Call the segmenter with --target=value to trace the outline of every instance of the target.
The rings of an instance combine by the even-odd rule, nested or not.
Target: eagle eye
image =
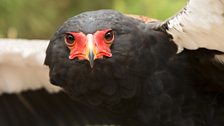
[[[66,33],[64,37],[66,43],[69,44],[69,45],[74,43],[75,42],[75,38],[72,34],[68,33]]]
[[[104,37],[107,42],[109,42],[113,41],[114,37],[114,32],[111,30],[110,30],[106,32]]]

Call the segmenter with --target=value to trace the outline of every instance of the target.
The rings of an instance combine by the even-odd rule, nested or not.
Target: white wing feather
[[[49,83],[49,71],[47,67],[43,65],[45,56],[45,51],[49,42],[46,40],[36,40],[6,39],[0,39],[0,94],[3,93],[18,93],[22,91],[29,90],[33,90],[43,88],[50,92],[56,92],[60,90],[58,87],[54,86]]]
[[[13,93],[20,92],[26,90],[32,90],[42,88],[44,88],[50,92],[53,92],[61,90],[58,87],[54,86],[49,83],[48,68],[45,66],[43,64],[45,56],[45,51],[48,44],[48,40],[23,40],[1,39],[0,42],[0,93]],[[224,52],[224,0],[190,0],[185,8],[179,13],[174,17],[163,23],[167,25],[167,32],[173,36],[173,40],[178,46],[180,53],[184,47],[185,48],[195,50],[193,49],[203,48],[212,49]],[[218,59],[224,61],[222,57]]]
[[[173,36],[173,41],[177,44],[179,49],[178,52],[181,52],[184,48],[194,50],[200,48],[205,48],[213,50],[217,50],[223,52],[224,52],[224,0],[190,0],[185,8],[179,13],[175,16],[169,19],[165,22],[163,23],[167,24],[167,32]]]

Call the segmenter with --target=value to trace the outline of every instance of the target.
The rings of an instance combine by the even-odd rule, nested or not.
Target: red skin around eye
[[[88,41],[87,35],[81,32],[67,32],[70,34],[74,36],[75,38],[75,40],[73,44],[70,44],[65,41],[65,42],[70,50],[70,54],[69,59],[79,58],[78,59],[80,60],[85,59],[89,60],[88,57],[88,51],[89,53],[88,44],[89,39]],[[95,59],[102,58],[104,56],[108,57],[112,57],[112,52],[111,54],[110,46],[112,43],[113,39],[110,41],[106,41],[105,38],[105,34],[111,29],[108,29],[104,30],[97,31],[92,35],[92,39],[91,40],[93,44]]]
[[[107,42],[104,37],[105,35],[109,30],[100,30],[102,31],[98,31],[94,33],[95,43],[96,41],[95,45],[96,44],[95,46],[97,47],[97,58],[102,58],[102,56],[111,57],[112,57],[112,52],[111,54],[110,46],[112,42],[114,40],[111,40],[111,42]]]
[[[85,34],[81,32],[68,32],[68,33],[73,35],[75,37],[75,41],[74,44],[70,45],[66,43],[68,47],[70,50],[70,54],[69,59],[73,59],[77,57],[79,60],[80,58],[80,60],[85,58],[85,55],[87,43],[86,39],[87,39]]]

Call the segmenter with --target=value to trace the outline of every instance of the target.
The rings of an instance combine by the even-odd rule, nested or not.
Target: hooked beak
[[[92,34],[88,34],[87,37],[87,46],[88,44],[87,49],[87,53],[85,54],[87,54],[86,58],[89,62],[92,69],[93,68],[94,62],[96,55],[96,49],[94,44],[93,35]]]

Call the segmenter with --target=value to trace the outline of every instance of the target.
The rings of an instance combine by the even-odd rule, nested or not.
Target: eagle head
[[[122,14],[113,10],[100,10],[96,11],[84,12],[67,20],[56,32],[51,39],[46,54],[45,64],[49,66],[50,70],[50,80],[52,84],[61,86],[72,98],[88,104],[97,105],[108,105],[129,104],[130,99],[136,99],[141,92],[142,85],[144,80],[153,68],[155,63],[152,63],[155,61],[151,55],[150,50],[157,41],[152,32],[145,32],[151,28],[145,26],[145,22]]]

